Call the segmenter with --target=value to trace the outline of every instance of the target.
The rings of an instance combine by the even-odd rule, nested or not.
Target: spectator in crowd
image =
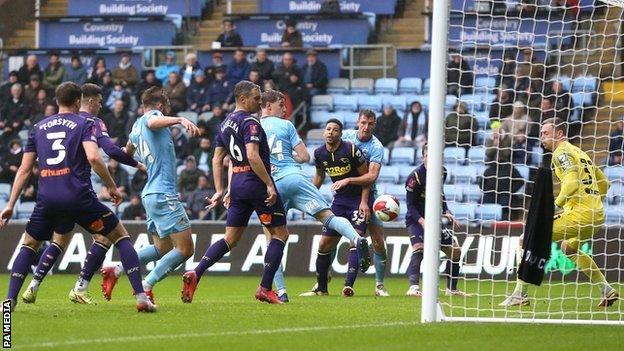
[[[186,158],[189,154],[189,145],[188,138],[186,134],[182,132],[181,128],[179,126],[175,126],[171,128],[172,132],[172,135],[176,156],[179,161],[179,163]]]
[[[466,104],[462,102],[458,102],[455,106],[453,111],[445,118],[445,134],[446,146],[459,147],[463,147],[468,150],[471,146],[475,145],[475,138],[478,127],[476,118],[467,112]]]
[[[271,79],[274,68],[274,63],[268,57],[267,53],[265,49],[258,49],[256,52],[256,59],[251,65],[251,70],[256,70],[259,72],[261,80],[267,80]]]
[[[302,83],[300,73],[301,72],[297,71],[290,75],[288,84],[283,88],[281,90],[290,100],[292,104],[296,109],[300,104],[305,102],[307,98],[305,89]],[[293,121],[297,126],[299,121]]]
[[[614,131],[610,133],[609,142],[609,155],[610,153],[609,161],[609,165],[617,164],[621,164],[622,151],[624,151],[624,117],[620,117],[622,118],[616,122]]]
[[[141,201],[141,199],[138,195],[134,194],[130,197],[130,203],[124,210],[121,217],[122,220],[146,220],[146,213]]]
[[[35,75],[33,75],[30,80],[29,84],[25,87],[24,94],[24,98],[26,103],[29,104],[34,100],[35,100],[37,95],[39,91],[43,89],[39,76]]]
[[[14,84],[18,82],[18,75],[17,71],[11,71],[9,74],[7,81],[3,82],[0,86],[0,109],[1,111],[4,105],[4,104],[10,100],[12,95],[11,94],[11,89]]]
[[[185,64],[180,68],[179,73],[185,86],[189,87],[194,80],[194,76],[196,72],[201,70],[201,66],[197,60],[197,55],[194,53],[188,53],[185,59]]]
[[[66,70],[62,81],[70,81],[75,83],[79,85],[86,83],[87,79],[87,70],[83,65],[79,56],[75,55],[71,57],[71,64]]]
[[[216,71],[216,76],[210,85],[209,92],[209,102],[214,109],[215,106],[219,106],[227,110],[229,109],[229,105],[233,97],[233,85],[226,79],[225,72],[224,68],[218,68]]]
[[[113,69],[112,74],[113,82],[121,82],[123,86],[127,88],[132,90],[139,81],[139,76],[136,70],[131,61],[131,57],[129,53],[124,53],[121,58],[120,62],[117,67]]]
[[[398,138],[399,130],[402,120],[398,115],[396,111],[392,105],[386,104],[383,109],[381,116],[377,120],[377,125],[374,131],[374,134],[385,147],[392,147],[394,143]]]
[[[528,116],[526,113],[526,108],[524,104],[520,101],[516,101],[513,105],[513,111],[511,115],[502,119],[502,128],[504,132],[509,134],[515,138],[516,136],[523,135],[526,137],[527,133],[527,128],[529,120]]]
[[[234,54],[233,59],[228,66],[227,71],[227,75],[228,79],[232,85],[236,85],[240,81],[247,79],[249,72],[250,66],[246,59],[245,54],[242,50],[236,50]]]
[[[214,190],[207,176],[201,174],[198,178],[196,185],[196,188],[189,193],[186,201],[187,203],[187,213],[190,219],[194,219],[205,220],[209,212],[206,208],[206,199],[212,197],[214,194]]]
[[[130,188],[128,178],[129,180],[129,175],[125,169],[123,169],[117,161],[111,158],[108,163],[108,169],[114,181],[117,186],[118,193],[122,195],[123,199],[127,199],[129,195]],[[107,201],[111,200],[110,195],[106,187],[102,187],[102,188],[98,197],[102,200]]]
[[[294,56],[289,52],[285,52],[282,57],[282,64],[275,69],[272,76],[272,80],[276,83],[279,90],[282,91],[286,91],[291,83],[290,75],[296,75],[300,77],[302,76],[298,68],[295,64]]]
[[[506,163],[510,162],[512,153],[511,152],[512,141],[511,136],[505,133],[504,132],[501,127],[501,122],[495,120],[492,124],[492,132],[491,137],[486,140],[485,143],[486,162],[502,163]]]
[[[211,167],[212,167],[211,160],[212,162],[213,151],[210,139],[206,135],[200,139],[198,148],[194,149],[193,155],[197,163],[198,168],[205,170],[207,169],[210,170],[207,174],[208,175],[212,174]]]
[[[195,75],[194,82],[190,86],[187,93],[187,102],[188,110],[193,111],[199,114],[205,112],[210,111],[210,103],[209,98],[210,98],[208,81],[206,79],[205,74],[202,70],[198,70]]]
[[[498,204],[503,207],[503,220],[510,220],[511,208],[516,206],[515,204],[521,201],[521,195],[516,193],[521,189],[524,184],[523,178],[517,169],[510,162],[502,163],[496,163],[490,162],[487,166],[482,177],[479,180],[479,185],[483,193],[483,203]]]
[[[227,70],[227,66],[223,61],[223,55],[219,52],[214,52],[212,55],[212,64],[205,69],[206,77],[209,83],[210,83],[215,79],[216,75],[216,70],[218,69],[222,69],[225,73]]]
[[[56,104],[52,102],[51,102],[47,104],[45,108],[44,115],[40,120],[33,120],[32,123],[32,124],[36,124],[37,123],[41,120],[45,118],[58,113],[58,108]]]
[[[130,102],[130,95],[128,91],[124,89],[121,82],[117,81],[114,85],[113,89],[107,93],[106,102],[104,105],[105,111],[110,111],[114,109],[117,100],[122,100],[125,107],[129,106]]]
[[[0,178],[3,183],[13,183],[15,176],[20,165],[22,160],[23,152],[21,144],[21,140],[15,139],[9,142],[9,148],[8,152],[4,153],[2,160],[2,172]]]
[[[451,60],[448,64],[447,75],[447,88],[448,94],[459,96],[461,94],[467,94],[471,93],[474,82],[474,77],[472,68],[470,66],[459,53],[454,53]]]
[[[516,62],[515,55],[508,53],[506,53],[503,59],[503,62],[501,67],[499,77],[498,75],[496,86],[500,87],[502,86],[513,87],[517,84],[515,82],[516,78],[516,66],[517,68]]]
[[[182,201],[186,201],[189,195],[197,186],[199,177],[205,174],[197,167],[195,156],[190,155],[185,158],[184,168],[179,175],[178,188]]]
[[[547,119],[554,118],[556,117],[556,112],[554,108],[553,102],[551,99],[545,98],[543,99],[542,100],[541,107],[541,111],[539,123]]]
[[[143,80],[137,85],[136,92],[136,101],[140,103],[143,92],[150,88],[154,86],[160,87],[162,86],[162,82],[156,78],[155,71],[152,69],[148,69],[150,70],[145,71],[145,76]]]
[[[164,90],[165,90],[170,100],[172,112],[175,116],[178,112],[186,110],[186,100],[187,88],[181,80],[177,72],[172,72],[169,74],[169,78],[167,82],[164,86]]]
[[[110,71],[106,71],[102,77],[102,85],[101,83],[103,101],[105,102],[108,101],[110,95],[114,89],[114,86],[112,78],[112,74]],[[106,104],[103,105],[104,109],[107,109]]]
[[[213,111],[213,117],[207,121],[206,129],[207,127],[207,135],[210,140],[215,140],[216,135],[219,128],[221,124],[226,118],[226,113],[222,106],[217,104],[218,105],[213,105],[212,113]]]
[[[263,86],[263,82],[262,82],[260,74],[258,70],[254,69],[250,69],[249,71],[249,75],[247,79],[248,80],[259,86]]]
[[[554,109],[555,109],[556,117],[561,119],[565,122],[568,122],[573,105],[571,96],[569,92],[565,91],[561,82],[559,81],[554,81],[552,84],[550,94],[550,99],[552,100]]]
[[[307,61],[302,68],[303,76],[303,82],[305,85],[310,96],[321,94],[325,94],[328,82],[328,74],[327,65],[318,59],[318,53],[314,50],[307,51]]]
[[[158,66],[155,74],[157,79],[162,82],[165,82],[168,78],[171,72],[180,72],[180,66],[176,62],[176,56],[175,52],[170,50],[166,52],[165,62]]]
[[[130,183],[130,189],[132,194],[141,194],[141,193],[147,182],[147,174],[145,171],[138,169],[133,176]]]
[[[286,27],[282,36],[281,43],[282,47],[294,48],[298,48],[303,47],[303,40],[301,32],[296,28],[297,22],[293,19],[289,19],[285,23]]]
[[[7,102],[3,106],[2,110],[0,110],[0,129],[5,128],[5,133],[7,132],[6,127],[18,132],[22,129],[24,121],[28,113],[26,104],[23,95],[23,89],[21,83],[14,83],[10,90],[11,96]]]
[[[28,103],[27,109],[29,112],[28,120],[25,123],[29,125],[33,125],[39,121],[42,120],[45,113],[46,108],[50,102],[46,89],[39,89],[36,97]]]
[[[39,172],[39,168],[36,162],[33,168],[32,173],[28,180],[21,196],[20,197],[20,202],[35,202],[37,198],[38,188]]]
[[[339,4],[338,0],[324,0],[320,7],[319,14],[326,15],[333,15],[340,14],[341,12],[340,4]]]
[[[528,48],[523,51],[523,59],[518,65],[520,76],[525,76],[530,77],[533,81],[537,81],[542,84],[544,83],[545,79],[545,66],[543,62],[536,56],[532,48]]]
[[[406,113],[401,123],[399,130],[399,137],[394,146],[407,147],[415,146],[415,142],[419,136],[426,136],[428,127],[428,114],[422,107],[419,101],[415,101],[410,105],[410,109]]]
[[[242,38],[236,31],[232,21],[230,20],[223,20],[223,32],[218,36],[217,40],[221,45],[222,48],[231,47],[240,47],[244,46]]]
[[[23,85],[28,84],[32,75],[37,75],[41,80],[43,77],[43,73],[38,63],[37,56],[33,55],[29,55],[26,60],[26,62],[18,71],[18,81]]]
[[[492,103],[489,116],[492,120],[496,119],[499,120],[505,118],[509,116],[513,113],[514,94],[512,90],[503,87],[498,90],[498,94],[496,98]]]
[[[100,56],[96,58],[96,59],[89,76],[88,82],[98,85],[103,85],[103,77],[107,71],[106,62],[104,57]]]
[[[65,66],[60,62],[60,58],[58,53],[54,52],[50,55],[48,66],[44,69],[43,82],[44,87],[54,89],[63,82],[63,80],[65,73]]]
[[[617,150],[611,154],[611,156],[609,159],[609,165],[612,166],[624,166],[623,150]]]
[[[106,123],[109,135],[117,145],[121,147],[125,146],[128,140],[128,135],[131,129],[130,118],[123,100],[117,99],[114,104],[113,109],[105,115],[103,119]]]

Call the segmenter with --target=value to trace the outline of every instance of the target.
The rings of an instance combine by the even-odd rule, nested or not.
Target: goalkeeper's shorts
[[[570,241],[580,241],[580,242],[591,239],[598,231],[602,226],[604,222],[604,218],[600,216],[594,220],[570,212],[566,212],[556,215],[554,218],[552,238],[554,242],[563,240]]]

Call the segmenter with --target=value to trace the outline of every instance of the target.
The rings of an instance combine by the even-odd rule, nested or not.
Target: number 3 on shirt
[[[51,166],[60,164],[64,160],[66,156],[66,149],[62,143],[66,136],[66,132],[55,132],[51,133],[47,133],[45,137],[49,140],[54,140],[51,147],[53,151],[58,151],[58,155],[56,157],[48,158],[46,159],[46,163]]]
[[[238,162],[242,162],[243,161],[243,157],[242,152],[239,146],[235,144],[234,136],[230,136],[230,140],[229,147],[230,153]]]

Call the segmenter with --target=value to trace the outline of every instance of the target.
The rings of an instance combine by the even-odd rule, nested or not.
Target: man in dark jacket
[[[454,54],[451,61],[448,65],[447,74],[447,86],[448,94],[457,95],[458,97],[461,93],[468,94],[472,92],[472,88],[474,81],[474,77],[472,69],[466,61],[465,61],[460,54]]]
[[[58,53],[52,53],[50,56],[49,63],[44,72],[44,77],[43,84],[45,88],[49,88],[54,89],[61,83],[62,83],[65,72],[65,66],[60,62]]]
[[[206,79],[205,74],[201,69],[195,72],[195,77],[193,82],[190,86],[187,92],[187,108],[199,114],[210,110],[209,91],[209,85]]]
[[[291,84],[290,76],[294,74],[301,77],[301,73],[295,64],[295,60],[291,52],[286,52],[283,56],[281,65],[273,72],[272,77],[273,81],[277,84],[279,90],[284,91],[288,89]]]
[[[156,79],[155,72],[153,69],[150,69],[145,72],[145,76],[143,80],[137,85],[137,91],[136,96],[137,102],[141,103],[141,97],[144,91],[145,91],[151,87],[155,86],[159,87],[163,86],[160,80]]]
[[[4,104],[8,102],[11,98],[11,88],[14,84],[18,82],[18,75],[17,71],[11,71],[9,74],[7,81],[2,83],[0,86],[0,110],[1,110]]]
[[[231,102],[232,98],[233,86],[225,77],[225,70],[220,68],[216,70],[216,76],[210,85],[209,92],[209,102],[211,106],[219,106],[223,107]],[[227,109],[228,105],[224,107]]]
[[[32,75],[38,75],[40,79],[43,79],[43,73],[38,63],[38,58],[34,55],[29,55],[26,60],[26,63],[19,69],[18,74],[18,81],[23,85],[28,84]]]
[[[243,47],[243,42],[242,37],[235,31],[234,26],[231,20],[223,20],[223,32],[218,36],[217,41],[221,43],[221,47]]]
[[[0,128],[10,128],[18,133],[22,128],[25,120],[28,116],[27,105],[24,98],[22,85],[19,83],[14,83],[11,88],[10,93],[11,95],[8,101],[5,103],[0,111]]]
[[[400,126],[402,122],[402,120],[398,115],[392,105],[385,105],[381,116],[377,120],[377,125],[375,129],[374,134],[385,147],[392,147],[392,144],[398,139]]]
[[[227,71],[227,75],[228,79],[232,85],[236,85],[240,81],[247,79],[249,72],[250,66],[246,59],[245,54],[242,50],[236,50],[234,54],[232,62],[228,66]]]
[[[308,94],[312,96],[325,93],[328,82],[328,73],[326,65],[318,59],[318,53],[313,50],[307,51],[307,63],[302,67],[303,77],[303,82],[308,90]]]
[[[340,4],[339,4],[338,0],[324,0],[324,1],[321,5],[319,12],[319,14],[328,15],[333,15],[340,14],[341,12]]]
[[[260,74],[261,80],[267,80],[271,79],[271,76],[274,70],[274,62],[267,58],[267,53],[265,49],[258,49],[256,53],[256,61],[251,64],[251,69],[256,69]]]

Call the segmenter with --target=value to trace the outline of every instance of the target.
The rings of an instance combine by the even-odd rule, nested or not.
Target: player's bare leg
[[[376,278],[375,295],[381,297],[386,297],[390,296],[384,285],[384,281],[386,268],[387,254],[384,236],[383,227],[378,225],[371,221],[368,226],[368,229],[372,240],[374,255],[375,276]]]
[[[38,250],[41,245],[41,242],[37,240],[27,233],[24,233],[24,239],[19,252],[15,260],[14,259],[12,270],[9,281],[9,286],[7,295],[7,299],[11,301],[11,311],[15,310],[17,302],[17,296],[28,273],[35,261]]]

